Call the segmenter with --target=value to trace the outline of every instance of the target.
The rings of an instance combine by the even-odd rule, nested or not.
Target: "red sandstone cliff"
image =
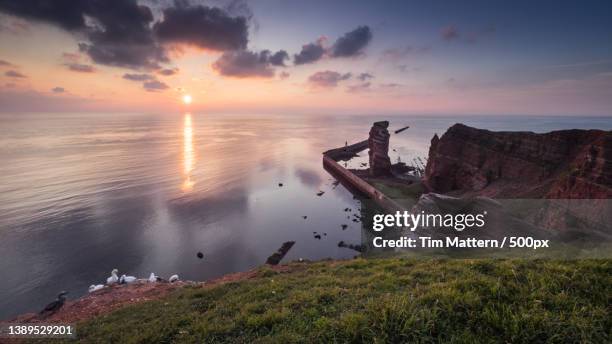
[[[432,140],[425,175],[425,183],[431,191],[446,193],[481,195],[500,198],[555,198],[578,199],[603,199],[612,198],[612,131],[590,130],[564,130],[541,134],[529,132],[494,132],[470,127],[460,124],[455,124],[439,139],[436,134]]]

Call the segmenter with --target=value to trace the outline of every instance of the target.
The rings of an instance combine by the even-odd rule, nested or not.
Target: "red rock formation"
[[[389,125],[389,121],[380,121],[374,123],[369,133],[368,146],[369,144],[369,154],[370,176],[387,176],[391,175],[391,164],[389,156],[388,157],[389,142],[390,135],[387,129]]]
[[[501,198],[538,198],[601,199],[612,198],[612,132],[597,130],[564,130],[541,134],[529,132],[495,132],[473,128],[460,124],[455,124],[440,138],[434,136],[431,143],[424,181],[430,190],[443,193],[476,194]]]

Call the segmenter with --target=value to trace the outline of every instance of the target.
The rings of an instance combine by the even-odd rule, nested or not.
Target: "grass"
[[[289,272],[281,273],[266,267],[260,268],[256,278],[209,287],[185,287],[162,299],[126,307],[114,312],[77,325],[78,341],[85,343],[323,343],[398,343],[403,342],[502,343],[605,343],[611,340],[612,319],[610,315],[612,292],[612,268],[609,260],[554,261],[549,260],[427,260],[393,258],[377,259],[359,259],[347,261],[326,261],[311,263],[291,263]]]

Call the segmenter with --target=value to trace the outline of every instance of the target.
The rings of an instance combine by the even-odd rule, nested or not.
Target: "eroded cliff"
[[[612,198],[612,132],[599,130],[564,130],[541,134],[529,132],[495,132],[474,128],[461,124],[455,124],[441,137],[434,136],[431,143],[424,182],[431,191],[446,193],[481,195],[500,198],[551,198],[574,199],[601,199]]]

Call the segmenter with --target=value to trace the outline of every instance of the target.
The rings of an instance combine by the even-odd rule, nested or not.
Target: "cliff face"
[[[463,194],[475,194],[501,198],[540,198],[601,199],[612,198],[612,132],[597,130],[564,130],[541,134],[529,132],[494,132],[470,127],[460,124],[454,124],[440,139],[436,136],[432,139],[426,168],[425,183],[431,191],[443,193],[453,192]]]

